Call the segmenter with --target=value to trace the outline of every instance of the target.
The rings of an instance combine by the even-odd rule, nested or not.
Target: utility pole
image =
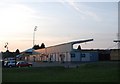
[[[35,31],[37,31],[37,26],[35,26],[33,33],[33,48],[35,44]]]

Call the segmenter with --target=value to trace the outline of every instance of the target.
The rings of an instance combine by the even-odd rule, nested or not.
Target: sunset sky
[[[81,1],[83,0],[0,0],[0,51],[7,51],[4,47],[5,43],[8,42],[8,47],[10,51],[14,51],[19,48],[21,52],[22,51],[32,47],[33,39],[33,35],[34,27],[37,26],[37,30],[35,33],[35,44],[38,44],[45,43],[46,47],[49,46],[64,43],[73,41],[78,40],[93,38],[94,40],[95,41],[81,44],[81,47],[84,48],[102,49],[115,48],[116,43],[113,42],[114,39],[117,39],[118,27],[118,0],[88,0],[84,0],[84,2]]]

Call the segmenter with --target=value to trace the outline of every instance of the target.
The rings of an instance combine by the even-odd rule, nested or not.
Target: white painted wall
[[[49,59],[51,54],[52,56],[51,60],[54,61],[61,61],[60,56],[60,54],[64,54],[65,55],[64,60],[65,61],[71,61],[70,52],[72,51],[73,47],[71,43],[65,43],[67,44],[63,44],[49,47],[43,49],[35,50],[35,52],[38,52],[42,54],[43,53],[48,55],[48,57]]]

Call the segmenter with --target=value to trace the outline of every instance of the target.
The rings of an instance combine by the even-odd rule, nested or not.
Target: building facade
[[[48,47],[41,49],[35,50],[33,53],[33,55],[30,55],[29,58],[30,61],[37,61],[52,62],[85,62],[94,61],[98,61],[98,55],[97,51],[87,51],[83,50],[85,51],[78,49],[73,49],[73,45],[78,43],[82,43],[86,42],[93,41],[93,39],[87,39],[89,40],[84,40],[71,42],[58,45]],[[37,52],[37,54],[34,53]]]

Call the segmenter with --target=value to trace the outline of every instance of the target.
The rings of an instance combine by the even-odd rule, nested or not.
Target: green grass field
[[[27,68],[29,67],[19,68],[3,68],[2,79],[3,83],[6,82],[118,82],[119,80],[119,76],[120,74],[119,69],[118,65],[119,66],[118,62],[99,62],[95,63],[88,63],[82,64],[77,68],[69,68],[59,67],[55,67],[39,68],[41,67],[37,68],[33,67]]]

